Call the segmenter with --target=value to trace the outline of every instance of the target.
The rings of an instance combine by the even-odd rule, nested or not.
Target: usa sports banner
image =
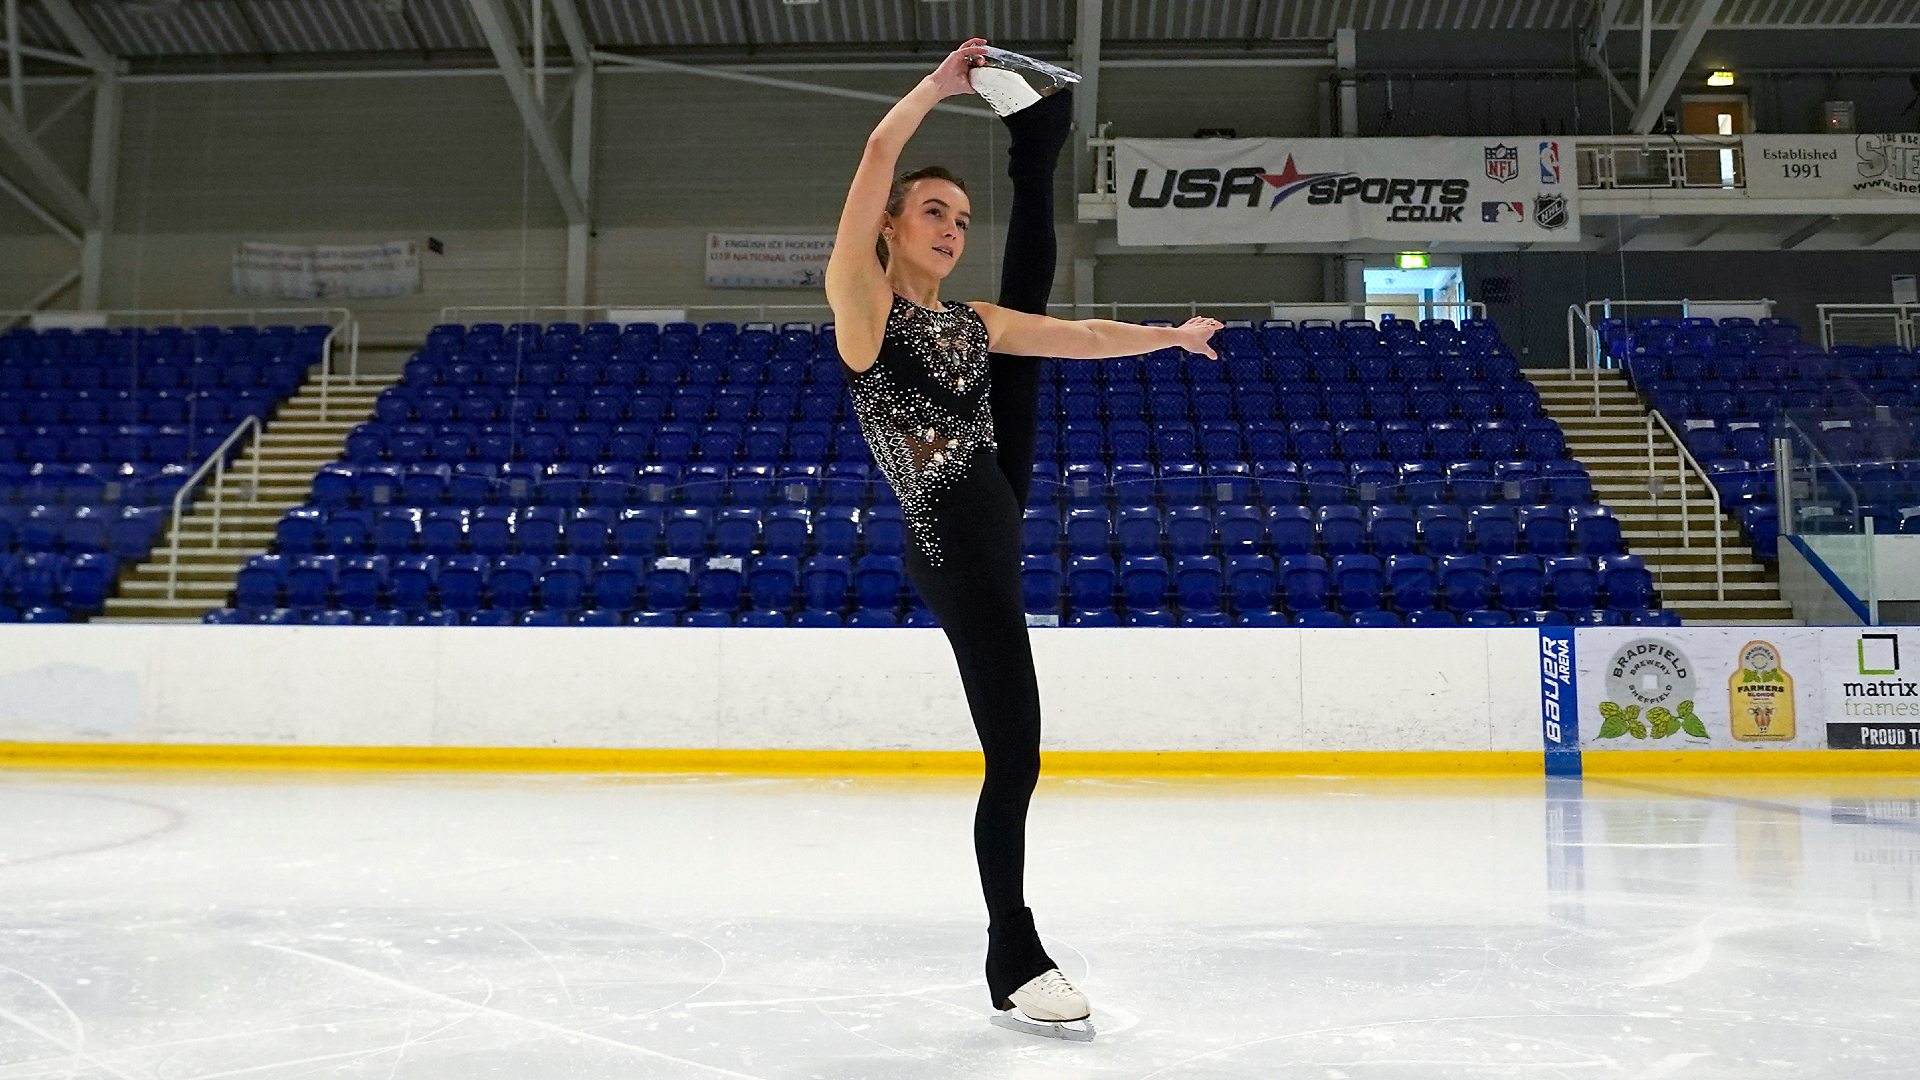
[[[1480,139],[1121,139],[1116,146],[1118,239],[1122,245],[1182,245],[1388,241],[1575,242],[1580,231],[1573,142],[1562,139],[1507,137]]]

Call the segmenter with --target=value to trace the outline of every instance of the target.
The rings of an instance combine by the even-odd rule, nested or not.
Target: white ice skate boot
[[[1043,95],[1028,80],[1027,76],[1032,75],[1044,80],[1050,90],[1080,82],[1080,75],[1055,65],[1003,49],[987,47],[978,65],[969,71],[969,80],[975,91],[998,115],[1005,117],[1040,101]]]
[[[1007,1029],[1040,1036],[1088,1043],[1096,1035],[1090,1018],[1090,1007],[1087,997],[1072,985],[1058,969],[1050,969],[1012,992],[1009,997],[1013,1008],[993,1017],[991,1023]]]

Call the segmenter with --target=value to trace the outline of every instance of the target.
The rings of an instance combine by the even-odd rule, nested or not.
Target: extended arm
[[[1138,355],[1173,346],[1211,358],[1217,357],[1208,341],[1223,325],[1208,317],[1195,317],[1179,327],[1157,327],[1099,319],[1070,321],[1016,311],[985,303],[972,304],[987,327],[991,350],[1001,353],[1069,359],[1098,359]]]
[[[834,313],[842,356],[866,358],[877,353],[891,294],[875,246],[900,154],[925,117],[942,98],[972,91],[966,72],[983,50],[984,39],[974,38],[963,44],[889,110],[868,138],[839,219],[834,250],[827,264],[825,283],[828,302]]]

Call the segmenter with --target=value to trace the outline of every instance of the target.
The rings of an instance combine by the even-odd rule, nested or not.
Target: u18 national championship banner
[[[1356,240],[1403,241],[1575,242],[1579,237],[1578,192],[1571,140],[1535,137],[1488,138],[1264,139],[1120,139],[1116,145],[1118,239],[1122,245],[1181,245],[1340,242]]]

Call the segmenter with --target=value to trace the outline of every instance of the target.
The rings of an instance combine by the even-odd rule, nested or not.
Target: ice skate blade
[[[1084,1043],[1093,1041],[1096,1033],[1089,1017],[1074,1021],[1043,1021],[1032,1019],[1016,1008],[990,1017],[994,1026],[1020,1033],[1042,1037]]]

